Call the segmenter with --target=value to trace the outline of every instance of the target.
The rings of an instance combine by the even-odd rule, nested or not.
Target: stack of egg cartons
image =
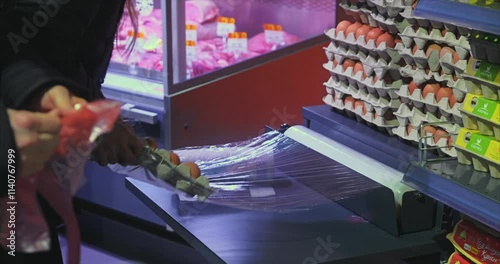
[[[486,60],[472,58],[468,61],[465,72],[462,75],[463,81],[459,85],[462,89],[466,89],[468,92],[460,109],[463,120],[464,128],[460,130],[455,144],[458,154],[458,161],[463,164],[473,165],[474,169],[483,172],[489,172],[492,177],[500,178],[500,57],[497,50],[484,49],[479,53],[487,53],[492,56],[480,56]],[[479,55],[477,50],[473,55]]]
[[[403,85],[410,82],[401,76],[399,68],[405,65],[397,46],[402,46],[401,40],[397,35],[403,27],[397,22],[400,17],[400,13],[404,10],[404,4],[401,0],[397,0],[389,4],[384,1],[372,0],[359,1],[355,0],[345,1],[339,5],[344,8],[348,14],[353,16],[357,22],[341,21],[336,28],[328,30],[324,33],[331,39],[330,45],[325,49],[329,62],[324,64],[324,68],[331,72],[331,78],[324,84],[327,88],[328,95],[324,97],[324,102],[336,109],[345,111],[350,117],[356,117],[358,121],[365,122],[391,134],[393,133],[393,128],[398,127],[399,123],[393,112],[397,111],[402,103],[397,93]]]

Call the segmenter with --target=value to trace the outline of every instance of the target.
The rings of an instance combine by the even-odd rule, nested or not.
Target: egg
[[[394,38],[391,34],[387,33],[384,33],[377,38],[376,42],[376,46],[379,47],[381,43],[386,43],[387,47],[392,48],[396,47],[395,46],[395,42]]]
[[[440,85],[438,84],[426,84],[422,93],[422,95],[424,99],[426,98],[428,94],[433,93],[435,98],[436,96],[436,95],[440,88]]]
[[[432,51],[434,50],[438,52],[438,54],[439,54],[441,50],[441,46],[440,46],[436,44],[432,44],[427,48],[426,52],[426,56],[429,57]]]
[[[442,36],[445,37],[446,33],[448,33],[448,30],[445,28],[444,27],[441,31]]]
[[[345,59],[343,63],[343,67],[345,72],[348,68],[353,67],[354,67],[356,63],[355,62],[354,60],[350,59]]]
[[[362,23],[356,22],[355,23],[350,25],[345,31],[345,35],[346,37],[350,35],[351,33],[354,34],[355,34],[358,29],[364,25],[360,24]]]
[[[375,75],[373,79],[373,84],[377,82],[379,80],[377,75]]]
[[[437,94],[435,94],[437,103],[438,101],[439,103],[442,99],[447,98],[450,100],[450,98],[453,94],[453,93],[452,89],[447,87],[443,87],[438,90]]]
[[[366,37],[369,32],[372,28],[372,27],[368,25],[364,25],[362,26],[356,30],[355,36],[356,38],[357,39],[362,36],[365,36],[365,40],[366,38]]]
[[[336,28],[336,31],[337,37],[340,32],[344,32],[352,23],[350,21],[344,20],[340,22],[339,22]],[[347,36],[346,34],[345,36]]]
[[[333,61],[334,68],[337,67],[338,63],[337,59],[335,57]]]
[[[354,72],[355,76],[359,71],[362,71],[363,73],[362,78],[365,79],[367,77],[365,72],[364,71],[364,67],[362,63],[361,62],[357,62],[354,67]]]
[[[448,149],[451,150],[453,146],[454,142],[452,137],[449,137],[447,141]]]
[[[439,58],[443,58],[447,53],[450,53],[453,57],[453,55],[455,52],[455,50],[449,47],[442,47],[442,48],[439,55],[441,57]]]
[[[375,43],[379,36],[381,36],[384,32],[379,28],[372,28],[368,33],[366,37],[366,42],[368,43],[369,40],[373,40]]]
[[[449,97],[449,102],[450,108],[453,108],[456,103],[458,102],[455,95],[453,93],[452,96]]]
[[[433,126],[425,125],[427,126],[423,126],[422,131],[423,129],[423,133],[424,135],[422,136],[433,136],[436,131],[436,127],[435,129]]]
[[[356,100],[354,106],[354,110],[355,110],[359,107],[363,108],[362,109],[362,112],[364,116],[367,112],[366,106],[364,102],[365,101],[360,100]]]
[[[457,75],[453,75],[453,79],[456,83],[458,80],[458,76]]]
[[[170,152],[170,162],[174,164],[175,165],[180,165],[181,161],[180,163],[180,159],[178,155],[173,152]]]
[[[417,45],[414,45],[413,49],[412,50],[413,55],[415,55],[418,51],[419,49]]]
[[[449,136],[449,134],[445,131],[441,129],[437,129],[433,134],[435,144],[436,143],[442,138],[448,138]]]
[[[398,36],[399,37],[396,37],[394,42],[396,43],[394,44],[402,43],[402,39]]]
[[[452,56],[453,62],[455,64],[459,62],[460,61],[460,57],[458,53],[458,52],[455,51]]]
[[[190,176],[195,179],[196,179],[201,176],[201,172],[198,166],[198,165],[193,162],[185,162],[187,163],[182,163],[186,166],[190,168]]]
[[[417,85],[413,80],[409,83],[408,87],[410,95],[412,95],[415,90],[418,89],[422,89],[422,85]]]
[[[349,103],[353,105],[350,107],[354,107],[354,105],[356,101],[352,96],[347,96],[344,100],[344,106],[347,106]]]
[[[407,135],[410,135],[412,131],[413,129],[414,131],[414,126],[412,124],[408,124],[406,132],[407,132]]]

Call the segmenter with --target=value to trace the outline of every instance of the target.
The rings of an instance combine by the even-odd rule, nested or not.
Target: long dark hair
[[[131,42],[125,48],[124,53],[125,57],[129,57],[135,45],[138,32],[139,25],[138,24],[138,13],[135,7],[135,3],[134,0],[126,0],[125,6],[126,10],[127,13],[133,28],[133,37]],[[123,19],[122,21],[120,27],[123,23]]]

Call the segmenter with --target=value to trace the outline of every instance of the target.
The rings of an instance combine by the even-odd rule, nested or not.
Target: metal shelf
[[[318,105],[320,106],[304,107],[303,114],[307,127],[354,149],[361,153],[398,169],[405,168],[404,183],[442,203],[447,205],[500,232],[500,179],[496,179],[485,173],[475,171],[472,166],[461,165],[455,160],[445,160],[429,162],[421,165],[400,158],[411,156],[416,160],[416,156],[410,155],[402,156],[401,153],[407,153],[418,152],[418,148],[403,143],[398,138],[383,134],[331,110],[328,105]]]
[[[495,9],[491,8],[463,3],[451,0],[420,0],[414,12],[415,16],[454,25],[499,35],[500,33],[500,11]]]

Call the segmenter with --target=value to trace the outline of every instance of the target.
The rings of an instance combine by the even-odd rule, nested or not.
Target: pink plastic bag
[[[32,253],[50,250],[50,239],[48,226],[39,207],[37,197],[38,193],[45,199],[63,220],[66,226],[69,245],[68,252],[68,260],[70,264],[77,264],[80,260],[80,237],[77,221],[73,211],[72,198],[84,179],[84,166],[94,148],[97,144],[96,139],[101,135],[110,131],[118,117],[120,112],[121,103],[107,100],[100,100],[88,104],[71,114],[63,117],[60,144],[53,156],[42,171],[28,177],[18,178],[16,182],[16,191],[15,196],[3,198],[0,203],[3,207],[0,222],[0,245],[13,254],[17,252]],[[15,222],[8,221],[12,219],[11,214],[2,214],[9,208],[15,210]]]

